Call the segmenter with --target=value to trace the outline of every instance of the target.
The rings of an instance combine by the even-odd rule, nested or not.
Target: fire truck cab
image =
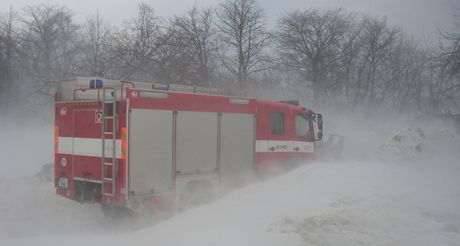
[[[256,177],[266,177],[287,170],[314,159],[315,141],[321,138],[322,124],[321,116],[295,102],[280,102],[230,96],[216,95],[213,89],[178,85],[162,85],[149,83],[120,81],[97,78],[78,77],[73,79],[58,81],[55,102],[55,185],[57,194],[81,202],[97,202],[107,206],[122,207],[137,211],[144,209],[158,213],[171,213],[206,201],[217,195],[249,183]]]

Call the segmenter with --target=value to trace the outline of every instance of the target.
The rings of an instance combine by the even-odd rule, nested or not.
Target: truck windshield
[[[300,114],[296,114],[295,121],[296,131],[296,135],[298,136],[306,139],[308,136],[310,125],[307,118]]]

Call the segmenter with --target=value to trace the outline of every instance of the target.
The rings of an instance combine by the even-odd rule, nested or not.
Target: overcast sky
[[[436,35],[436,28],[449,29],[453,26],[452,14],[455,8],[460,8],[460,0],[258,0],[259,5],[264,8],[272,27],[279,16],[291,10],[297,9],[316,8],[335,8],[342,7],[346,9],[376,16],[387,16],[390,23],[398,25],[402,27],[411,35],[419,39],[433,39]],[[130,1],[126,0],[0,0],[0,12],[6,12],[11,5],[14,9],[19,10],[28,5],[34,5],[42,3],[57,4],[66,5],[74,11],[77,21],[82,21],[89,15],[94,14],[98,9],[100,14],[114,24],[119,24],[124,20],[131,18],[136,14],[137,3],[142,2],[135,0]],[[149,3],[155,10],[158,15],[165,17],[177,14],[181,14],[184,10],[197,3],[201,6],[215,6],[220,1],[206,0],[144,0],[143,2]]]

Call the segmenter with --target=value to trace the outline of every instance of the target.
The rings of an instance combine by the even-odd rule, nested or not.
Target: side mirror
[[[323,124],[322,115],[320,114],[316,114],[317,122],[318,133],[317,134],[317,139],[315,140],[319,141],[322,140],[323,136]]]

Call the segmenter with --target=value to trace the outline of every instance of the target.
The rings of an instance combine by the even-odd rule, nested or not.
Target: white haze
[[[112,221],[103,217],[97,204],[81,204],[54,195],[53,182],[41,181],[33,175],[41,165],[51,161],[52,147],[52,126],[20,128],[11,125],[2,129],[0,135],[4,137],[0,144],[0,153],[2,157],[0,175],[0,245],[158,245],[418,245],[460,245],[460,148],[459,139],[449,127],[437,121],[414,120],[412,116],[399,116],[384,114],[372,118],[360,116],[324,113],[326,131],[346,135],[345,156],[340,160],[324,160],[309,164],[284,175],[267,181],[259,181],[229,194],[212,203],[193,209],[156,224],[141,218],[124,221]],[[414,159],[403,161],[383,161],[376,157],[377,148],[396,131],[406,127],[419,127],[434,138],[427,143],[429,149]]]
[[[51,163],[53,160],[53,126],[49,125],[44,125],[37,122],[38,126],[32,126],[33,124],[16,123],[23,126],[19,127],[10,124],[2,125],[1,126],[0,134],[3,141],[0,141],[0,149],[1,156],[3,156],[0,167],[0,180],[3,178],[20,177],[31,176],[37,173],[44,164]]]
[[[391,24],[395,25],[402,26],[405,31],[418,39],[430,42],[436,41],[438,30],[448,30],[452,28],[452,16],[454,9],[460,7],[458,1],[454,0],[381,0],[377,1],[361,0],[290,0],[287,5],[285,1],[271,0],[263,0],[258,3],[265,9],[268,21],[271,26],[275,25],[278,18],[287,12],[292,10],[310,8],[322,8],[326,9],[335,8],[343,8],[350,11],[360,12],[374,16],[387,16]],[[141,2],[145,2],[153,6],[157,14],[164,17],[181,14],[186,9],[194,5],[195,3],[201,6],[217,6],[216,1],[210,0],[171,0],[167,1],[157,0],[142,1],[138,0],[133,1],[111,0],[50,0],[46,1],[40,0],[2,0],[0,3],[0,12],[6,12],[10,6],[19,11],[23,8],[27,6],[45,3],[66,5],[74,11],[77,20],[82,21],[86,19],[88,14],[95,14],[97,10],[102,17],[108,20],[112,23],[118,25],[124,21],[135,16],[137,9],[137,4]]]

